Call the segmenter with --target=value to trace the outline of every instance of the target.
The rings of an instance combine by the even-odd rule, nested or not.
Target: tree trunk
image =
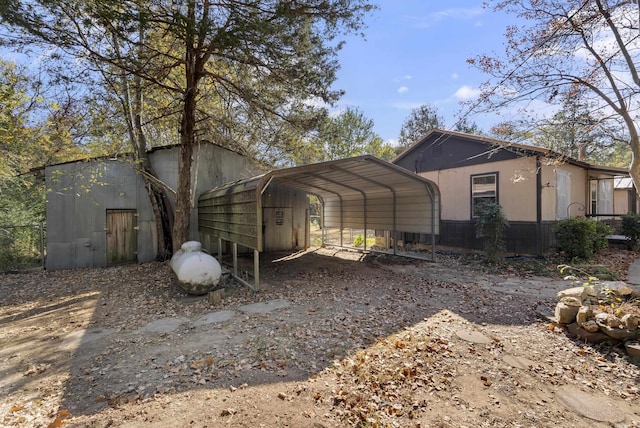
[[[178,165],[178,182],[176,192],[175,217],[172,233],[174,248],[179,248],[188,238],[190,223],[190,217],[192,209],[192,192],[196,191],[192,187],[192,169],[195,140],[197,97],[198,85],[200,81],[204,58],[198,58],[198,50],[195,21],[196,9],[196,4],[195,0],[188,0],[187,5],[187,20],[185,40],[185,87],[180,132],[180,151]]]
[[[631,132],[630,144],[632,151],[632,160],[629,169],[629,173],[633,181],[636,193],[640,198],[640,139],[637,132]]]

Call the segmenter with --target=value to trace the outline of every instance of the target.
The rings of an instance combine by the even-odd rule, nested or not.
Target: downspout
[[[536,155],[536,226],[537,248],[538,255],[543,255],[542,225],[542,191],[543,187],[542,182],[542,164],[540,159],[540,155]]]

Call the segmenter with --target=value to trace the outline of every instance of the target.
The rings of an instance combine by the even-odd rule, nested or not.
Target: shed
[[[101,267],[123,263],[136,262],[140,263],[155,260],[157,252],[157,238],[154,213],[142,178],[137,172],[134,161],[128,156],[95,158],[45,166],[45,178],[48,191],[46,200],[47,240],[46,268],[50,270],[76,268]],[[193,164],[197,170],[194,191],[196,195],[222,183],[261,172],[250,160],[240,154],[212,143],[202,142],[197,151],[198,161]],[[154,148],[148,152],[149,159],[160,180],[172,188],[177,188],[179,145]],[[191,217],[190,239],[198,239],[196,212]]]
[[[217,246],[220,252],[223,240],[233,243],[234,275],[239,282],[245,282],[237,276],[237,245],[254,250],[254,285],[244,283],[252,287],[259,287],[259,253],[273,249],[297,248],[304,237],[304,246],[308,248],[309,216],[307,195],[316,195],[322,203],[322,229],[335,228],[340,229],[340,245],[343,239],[342,231],[347,228],[355,228],[364,231],[364,250],[367,250],[367,233],[375,230],[375,235],[392,242],[393,253],[396,253],[400,233],[411,233],[429,235],[431,243],[431,258],[434,258],[436,237],[439,233],[439,212],[440,196],[438,188],[433,182],[403,168],[369,155],[276,170],[251,178],[239,180],[216,187],[200,196],[198,206],[198,225],[204,247],[210,249]]]

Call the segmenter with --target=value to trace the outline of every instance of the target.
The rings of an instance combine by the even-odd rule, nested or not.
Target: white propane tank
[[[197,241],[187,241],[181,247],[173,256],[170,263],[173,270],[182,289],[189,294],[200,295],[205,294],[219,283],[222,271],[219,262],[212,256],[201,251],[201,243]]]

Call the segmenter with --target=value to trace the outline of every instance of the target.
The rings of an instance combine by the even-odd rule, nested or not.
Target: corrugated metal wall
[[[142,178],[135,173],[132,164],[125,160],[96,159],[46,167],[45,174],[47,190],[47,245],[46,268],[50,270],[85,267],[102,267],[107,265],[106,244],[106,211],[112,209],[128,209],[137,211],[137,262],[154,261],[157,251],[157,242],[155,222],[151,206]],[[216,186],[244,176],[251,176],[258,172],[256,167],[243,156],[213,144],[203,144],[196,152],[198,159],[195,163],[198,168],[196,196]],[[177,182],[179,147],[160,149],[149,153],[152,164],[160,179],[174,189]],[[197,210],[193,209],[189,239],[199,239],[197,227]]]

